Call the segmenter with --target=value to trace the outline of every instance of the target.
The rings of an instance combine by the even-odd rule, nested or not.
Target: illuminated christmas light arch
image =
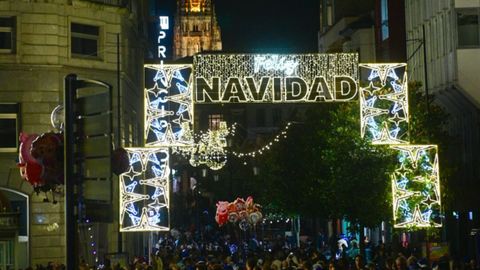
[[[195,103],[210,102],[217,103],[240,102],[246,103],[319,102],[350,101],[358,95],[360,100],[361,136],[371,140],[372,144],[387,144],[399,153],[397,168],[391,177],[393,202],[394,224],[395,228],[420,227],[441,227],[440,208],[440,190],[437,145],[410,145],[408,135],[409,113],[406,63],[383,64],[358,64],[358,54],[343,54],[265,55],[233,55],[219,54],[194,56],[194,65],[183,64],[179,65],[145,65],[145,147],[128,149],[130,161],[130,169],[120,176],[120,231],[160,231],[169,229],[169,183],[171,175],[169,160],[171,153],[187,155],[192,166],[203,164],[215,170],[221,169],[227,161],[226,138],[229,132],[224,121],[219,130],[209,131],[198,136],[193,133],[193,108]],[[254,157],[269,149],[273,141],[260,150],[246,153],[230,152],[238,157]],[[285,136],[285,129],[280,136]]]

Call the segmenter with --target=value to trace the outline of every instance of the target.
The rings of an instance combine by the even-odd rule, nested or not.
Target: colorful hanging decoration
[[[63,135],[61,134],[51,132],[49,133],[45,133],[36,138],[32,143],[30,153],[37,161],[42,167],[42,172],[41,177],[47,185],[60,185],[64,183],[63,166],[64,168],[63,157]]]
[[[238,223],[240,229],[244,231],[248,230],[251,226],[255,226],[259,222],[261,221],[263,216],[261,212],[261,205],[254,203],[253,199],[250,195],[245,201],[243,198],[237,198],[234,202],[220,201],[217,204],[217,210],[215,219],[218,225],[222,226],[228,222],[233,223]]]
[[[55,190],[58,185],[62,185],[64,183],[63,160],[63,134],[50,132],[39,135],[35,134],[31,134],[21,133],[19,138],[20,142],[19,161],[18,165],[20,169],[20,173],[21,177],[29,182],[34,188],[38,192],[42,191]]]
[[[44,184],[43,180],[40,177],[42,170],[41,166],[36,159],[31,156],[30,150],[32,146],[32,142],[39,136],[37,134],[33,134],[27,135],[29,134],[21,132],[19,138],[20,143],[19,152],[19,162],[17,165],[19,168],[21,177],[29,182],[34,187],[40,186]]]

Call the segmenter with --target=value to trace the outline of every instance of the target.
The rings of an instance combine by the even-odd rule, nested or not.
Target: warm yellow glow
[[[195,79],[194,88],[195,103],[306,103],[329,102],[345,102],[358,98],[358,53],[339,53],[337,54],[198,54],[194,56]]]
[[[169,183],[170,173],[168,148],[127,148],[130,162],[129,170],[125,173],[121,174],[119,178],[120,184],[120,231],[124,232],[133,231],[168,231],[170,222],[169,204],[170,200],[169,192]]]
[[[200,135],[200,139],[191,149],[190,164],[195,167],[201,165],[199,164],[204,164],[213,170],[218,170],[222,168],[226,164],[227,160],[227,155],[225,147],[227,146],[226,137],[229,133],[226,123],[227,122],[221,121],[220,125],[218,130],[208,130],[207,133]]]
[[[406,68],[406,64],[402,63],[391,63],[387,64],[360,64],[361,81],[363,86],[360,88],[361,136],[366,137],[371,140],[372,144],[399,144],[408,143],[408,124],[409,120],[408,97],[408,88]]]
[[[190,0],[190,11],[193,12],[200,12],[201,10],[201,4],[204,2],[200,0]]]
[[[391,177],[393,201],[394,228],[425,227],[442,227],[441,214],[441,201],[438,154],[436,145],[394,145],[390,147],[398,151],[398,158],[399,164]]]
[[[193,144],[193,138],[192,134],[193,126],[193,104],[191,86],[193,71],[192,65],[144,65],[145,79],[145,136],[146,146],[158,147],[169,146],[188,146]]]

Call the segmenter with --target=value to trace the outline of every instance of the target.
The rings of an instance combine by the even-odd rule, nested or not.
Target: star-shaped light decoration
[[[403,144],[408,143],[408,109],[407,84],[407,78],[405,64],[360,64],[361,74],[369,74],[362,81],[361,85],[368,85],[365,87],[360,87],[361,125],[361,136],[366,137],[371,140],[373,144]],[[375,119],[376,125],[369,124],[369,119]],[[399,125],[404,121],[406,124]],[[373,125],[378,128],[372,129]],[[384,115],[388,117],[379,117]],[[369,125],[370,128],[365,127]]]
[[[128,171],[120,176],[120,223],[121,231],[161,231],[168,230],[169,226],[169,185],[170,169],[168,161],[170,156],[167,148],[127,148],[130,157],[135,157],[136,161],[132,163]],[[143,168],[141,173],[134,172],[132,166]],[[154,168],[161,170],[161,172],[154,173]],[[125,181],[132,184],[126,186]],[[125,218],[127,214],[129,219]]]
[[[155,77],[150,80],[146,79],[145,98],[146,109],[145,118],[145,131],[146,145],[151,146],[177,146],[190,147],[193,143],[193,138],[185,138],[181,135],[189,133],[183,129],[187,126],[192,130],[193,120],[193,91],[191,90],[193,65],[145,65],[145,69],[151,71],[155,71]],[[154,74],[151,72],[146,74]],[[175,128],[171,127],[175,124]]]
[[[421,227],[442,227],[440,216],[441,205],[440,196],[440,190],[437,145],[396,145],[390,147],[398,151],[398,155],[399,165],[391,177],[392,181],[393,208],[394,224],[394,228]],[[410,181],[416,182],[417,184],[404,186],[398,185],[400,181],[404,177]],[[415,205],[415,209],[400,209],[400,204]],[[433,169],[420,169],[426,166]]]
[[[150,220],[149,222],[149,217],[147,213],[147,209],[145,206],[143,209],[142,207],[142,212],[138,224],[127,227],[122,228],[121,230],[124,231],[168,231],[169,229],[168,227],[164,226],[160,226],[155,224],[151,224]]]

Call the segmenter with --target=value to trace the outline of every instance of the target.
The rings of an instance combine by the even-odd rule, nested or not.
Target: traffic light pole
[[[65,77],[64,94],[64,112],[65,116],[64,131],[64,156],[65,160],[64,165],[65,207],[65,232],[66,244],[65,248],[66,252],[66,266],[68,270],[78,269],[76,236],[77,234],[75,210],[75,193],[74,186],[77,181],[74,168],[75,162],[75,155],[74,150],[75,136],[74,132],[75,118],[74,100],[76,95],[76,88],[77,76],[73,74],[70,74]]]
[[[75,74],[70,74],[65,77],[64,84],[64,111],[65,115],[64,132],[64,164],[65,208],[66,268],[69,270],[74,270],[78,269],[78,224],[84,218],[83,201],[87,194],[82,191],[82,185],[92,177],[96,179],[100,178],[110,182],[111,184],[110,169],[106,173],[103,169],[97,172],[90,172],[87,176],[85,167],[88,160],[90,163],[101,162],[106,160],[110,161],[111,155],[111,150],[106,152],[92,150],[92,143],[89,136],[107,138],[105,145],[109,145],[112,143],[107,139],[111,138],[111,97],[112,87],[108,84],[100,81],[84,79],[79,80]],[[108,90],[101,95],[89,95],[89,99],[82,95],[78,97],[82,88],[99,88]],[[87,119],[90,127],[94,124],[106,126],[107,130],[97,130],[87,133],[83,130],[87,127]],[[108,114],[107,122],[101,116]],[[105,200],[111,203],[111,196]],[[96,106],[96,102],[104,106]],[[78,203],[79,205],[77,209],[74,206]],[[101,182],[95,182],[92,184],[97,184]],[[81,122],[78,121],[82,118]]]

